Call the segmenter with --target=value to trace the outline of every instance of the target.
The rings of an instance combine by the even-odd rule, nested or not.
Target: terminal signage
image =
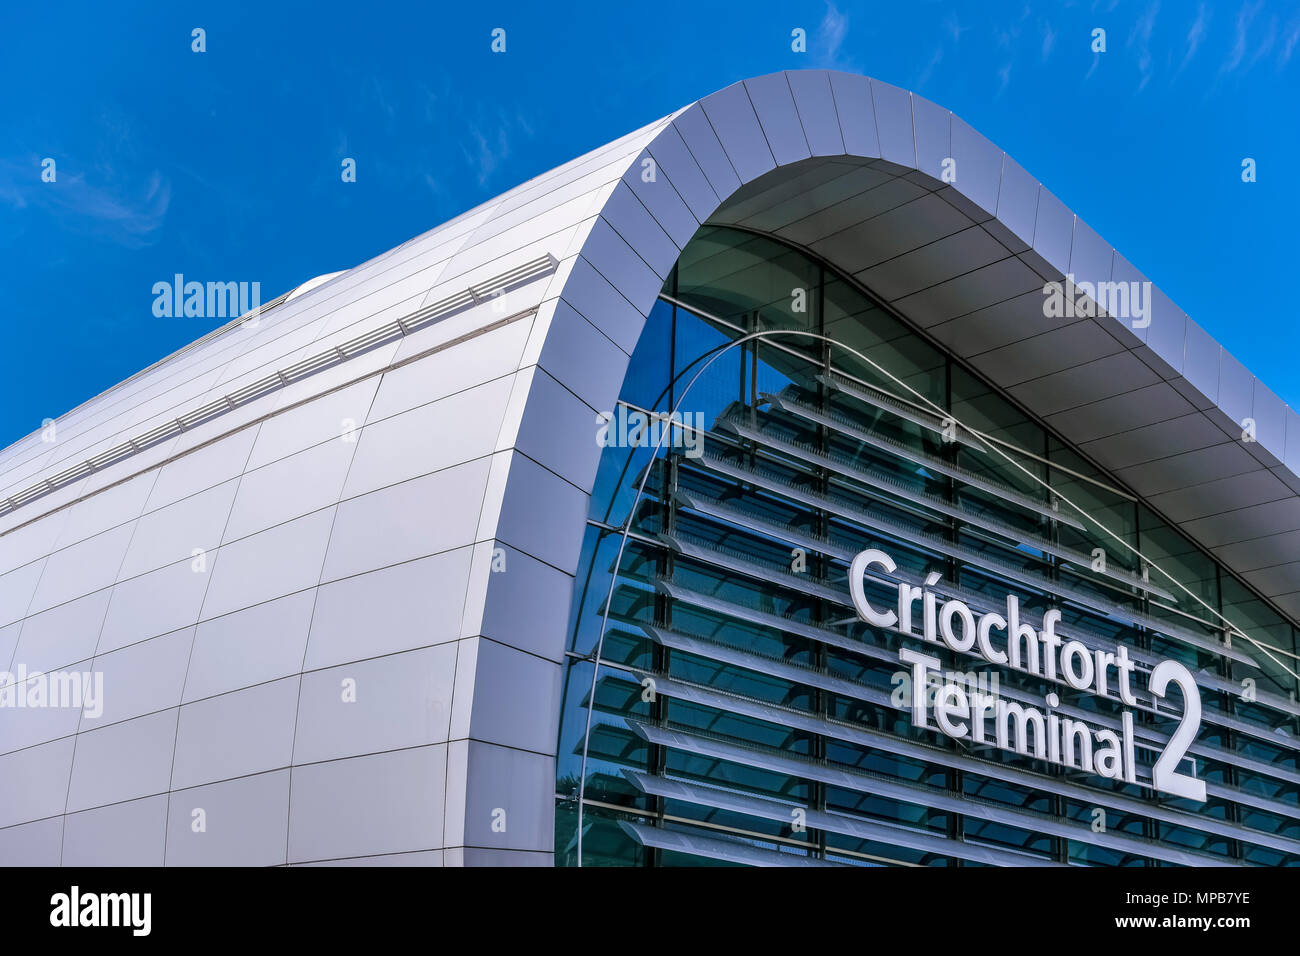
[[[1162,660],[1147,675],[1137,669],[1124,644],[1110,650],[1089,647],[1056,631],[1061,611],[1049,609],[1038,628],[1021,619],[1019,598],[1008,593],[1004,609],[978,613],[958,599],[943,600],[932,588],[940,577],[932,573],[921,587],[899,581],[896,607],[881,610],[868,603],[863,578],[872,568],[893,575],[897,565],[886,552],[870,548],[855,556],[849,575],[852,602],[861,620],[985,661],[1003,669],[1037,676],[1071,694],[1089,694],[1121,703],[1118,726],[1110,726],[1102,714],[1085,721],[1076,709],[1068,717],[1059,712],[1062,696],[1053,689],[1039,702],[1027,694],[989,693],[945,676],[939,658],[922,650],[901,648],[898,659],[910,668],[910,716],[915,726],[938,731],[955,739],[998,748],[1106,778],[1137,784],[1137,765],[1132,708],[1157,709],[1173,685],[1181,691],[1183,711],[1176,729],[1150,767],[1152,786],[1159,792],[1200,802],[1206,799],[1205,782],[1178,770],[1200,729],[1201,701],[1193,675],[1181,662]]]

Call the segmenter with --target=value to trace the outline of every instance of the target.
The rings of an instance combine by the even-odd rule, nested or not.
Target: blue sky
[[[178,273],[203,281],[259,281],[265,301],[314,276],[351,267],[533,176],[736,80],[784,68],[831,67],[865,73],[916,91],[959,114],[1025,166],[1294,407],[1300,407],[1299,340],[1294,293],[1295,166],[1300,155],[1300,2],[1151,0],[1062,3],[852,3],[748,1],[744,6],[694,2],[538,4],[316,3],[271,10],[270,4],[228,0],[207,4],[6,4],[0,20],[0,286],[5,305],[0,363],[0,447],[221,324],[217,319],[154,317],[152,286]],[[1093,28],[1107,30],[1107,53],[1090,52]],[[1258,182],[1240,181],[1244,157],[1257,160]],[[491,30],[506,29],[506,53],[491,53]],[[356,183],[339,178],[344,156],[357,160]],[[795,27],[808,31],[807,53],[790,50]],[[207,52],[190,51],[194,27],[206,30]],[[41,182],[41,161],[56,160],[57,182]]]

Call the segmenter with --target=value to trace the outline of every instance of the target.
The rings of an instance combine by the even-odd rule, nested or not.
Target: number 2
[[[1153,785],[1156,790],[1199,802],[1206,801],[1206,786],[1204,781],[1178,772],[1177,768],[1195,738],[1201,719],[1201,699],[1192,674],[1186,667],[1176,661],[1164,660],[1154,668],[1149,679],[1149,689],[1155,697],[1163,699],[1169,682],[1174,682],[1183,691],[1184,711],[1178,727],[1152,768]]]

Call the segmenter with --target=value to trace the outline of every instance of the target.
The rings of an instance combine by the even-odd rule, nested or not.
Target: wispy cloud
[[[997,74],[999,81],[997,95],[1001,95],[1005,90],[1009,84],[1012,68],[1012,63],[1008,62],[998,69]]]
[[[1279,68],[1286,66],[1300,41],[1300,17],[1291,23],[1283,40],[1282,50],[1279,55]]]
[[[140,187],[134,189],[111,179],[113,170],[107,170],[111,181],[102,185],[92,182],[80,169],[70,168],[68,159],[57,163],[55,182],[42,182],[41,158],[33,156],[26,161],[0,160],[0,202],[16,210],[31,208],[55,217],[60,225],[79,232],[102,237],[130,248],[139,248],[152,244],[164,222],[171,198],[171,183],[156,170],[150,173]]]
[[[462,154],[476,177],[479,185],[486,186],[495,174],[513,154],[515,143],[521,138],[527,139],[535,135],[532,127],[522,114],[509,115],[499,110],[494,118],[489,119],[481,118],[468,121],[466,125],[466,141],[461,144]]]
[[[1179,74],[1188,65],[1199,49],[1206,35],[1211,13],[1207,3],[1199,3],[1196,16],[1188,32],[1185,44],[1186,51],[1178,69]]]
[[[1237,70],[1243,61],[1247,50],[1247,38],[1249,29],[1252,22],[1262,6],[1262,1],[1254,3],[1246,2],[1239,11],[1235,21],[1234,40],[1228,59],[1224,62],[1220,69],[1220,74],[1229,74]]]
[[[1278,36],[1278,18],[1273,15],[1270,19],[1262,41],[1256,47],[1247,65],[1247,69],[1251,69],[1260,61],[1264,59],[1269,55]]]
[[[1152,76],[1153,69],[1152,65],[1153,59],[1150,47],[1150,43],[1160,5],[1158,0],[1149,6],[1138,20],[1128,42],[1128,47],[1135,50],[1140,77],[1138,92],[1142,91],[1148,84]]]
[[[1020,45],[1018,41],[1030,12],[1027,4],[1022,10],[1018,20],[1005,28],[999,27],[994,29],[994,37],[997,48],[1006,52],[1010,59],[1006,60],[996,73],[999,83],[995,96],[1000,96],[1005,90],[1009,84],[1014,62],[1015,55]]]
[[[942,63],[950,46],[955,50],[959,44],[963,33],[968,32],[970,28],[962,26],[955,12],[950,12],[941,24],[942,32],[936,46],[921,71],[916,83],[918,87],[925,86],[938,66]]]
[[[819,64],[825,66],[847,68],[852,65],[841,60],[841,52],[849,27],[849,19],[833,3],[827,2],[825,13],[816,33],[816,47]]]
[[[969,30],[969,27],[962,27],[955,12],[949,12],[943,23],[943,27],[951,38],[954,44],[958,44],[961,38],[961,34]]]
[[[398,111],[386,94],[378,77],[369,74],[363,81],[361,92],[365,103],[377,107],[379,111],[386,119],[388,125],[391,129]]]
[[[942,62],[944,55],[944,49],[942,44],[936,47],[931,56],[923,68],[917,82],[917,86],[925,86],[932,75],[936,67]]]
[[[501,125],[495,130],[484,130],[479,124],[474,124],[467,131],[470,142],[462,145],[462,151],[467,163],[474,171],[480,186],[485,186],[497,168],[509,157],[511,150],[508,136],[505,128]]]

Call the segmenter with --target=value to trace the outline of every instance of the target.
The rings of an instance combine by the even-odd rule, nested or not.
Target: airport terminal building
[[[951,112],[888,83],[838,72],[798,70],[740,82],[531,181],[354,269],[315,280],[206,336],[0,453],[0,863],[37,865],[576,865],[1271,866],[1300,864],[1300,417],[1021,166]],[[102,686],[95,705],[58,706],[53,687]]]

